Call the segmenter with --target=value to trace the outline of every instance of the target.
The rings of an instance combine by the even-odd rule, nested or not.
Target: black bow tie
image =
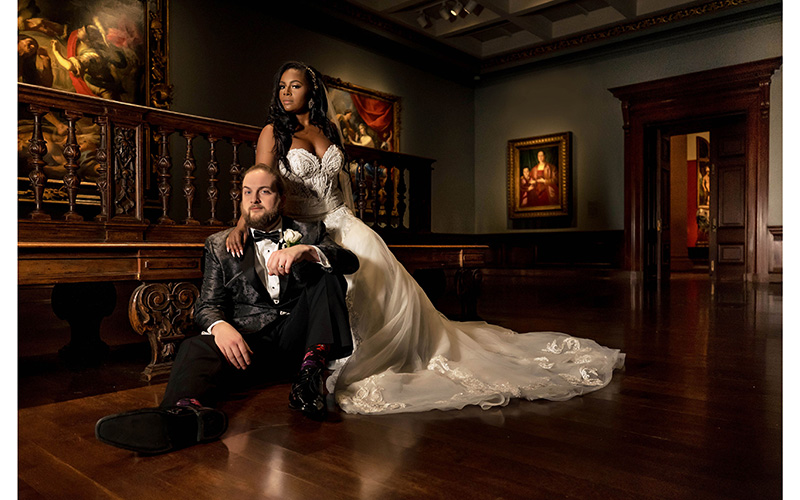
[[[256,243],[265,239],[268,239],[275,243],[279,243],[281,239],[281,230],[276,230],[269,232],[261,231],[263,230],[253,229],[253,238]]]

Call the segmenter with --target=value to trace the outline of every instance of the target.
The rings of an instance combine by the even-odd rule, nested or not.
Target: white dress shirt
[[[279,301],[280,291],[280,277],[277,275],[269,275],[267,269],[267,263],[271,254],[279,249],[279,244],[268,239],[264,239],[255,243],[255,269],[257,274],[266,288],[271,298],[276,305]],[[275,229],[282,231],[282,224]],[[251,237],[253,237],[253,229],[250,229]]]

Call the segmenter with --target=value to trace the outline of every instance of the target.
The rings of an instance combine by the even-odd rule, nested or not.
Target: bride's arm
[[[259,136],[256,147],[256,164],[263,163],[272,166],[276,166],[275,163],[276,158],[274,150],[275,144],[275,138],[272,124],[267,124],[262,130]]]
[[[240,216],[235,227],[228,235],[225,242],[227,251],[232,254],[239,257],[243,256],[244,243],[247,236],[246,224],[243,216]]]
[[[274,165],[275,159],[274,147],[275,141],[273,130],[273,126],[270,124],[264,127],[260,133],[256,148],[256,164],[265,163],[263,164]],[[247,228],[243,216],[240,216],[236,226],[229,234],[226,240],[226,248],[228,252],[241,257],[243,255],[244,243],[247,237]]]

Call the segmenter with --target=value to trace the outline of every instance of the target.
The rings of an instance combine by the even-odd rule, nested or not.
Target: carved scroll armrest
[[[134,330],[141,335],[146,335],[150,342],[152,358],[150,362],[143,372],[143,379],[149,381],[158,376],[168,374],[172,366],[178,343],[186,337],[197,333],[193,316],[194,305],[199,295],[198,287],[188,282],[176,283],[144,283],[137,288],[132,295],[129,304],[129,320]]]

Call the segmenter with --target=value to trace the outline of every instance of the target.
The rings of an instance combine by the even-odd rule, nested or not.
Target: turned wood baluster
[[[80,178],[77,173],[79,166],[77,162],[81,153],[79,144],[77,143],[75,123],[78,119],[82,117],[82,114],[69,111],[65,113],[68,123],[68,135],[66,145],[63,152],[66,161],[65,166],[67,173],[64,175],[63,182],[66,188],[68,196],[69,209],[64,216],[64,220],[71,222],[84,221],[83,217],[76,212],[77,204],[77,195],[80,184]]]
[[[207,191],[210,204],[210,217],[207,221],[207,224],[212,225],[221,225],[224,223],[216,218],[217,204],[219,197],[219,191],[217,185],[219,181],[217,177],[219,170],[218,163],[216,157],[215,144],[219,139],[209,135],[208,140],[210,144],[210,156],[208,164],[209,182],[209,186]]]
[[[109,220],[109,198],[108,160],[109,156],[108,147],[108,132],[109,122],[108,117],[102,116],[96,117],[96,122],[100,127],[100,137],[99,146],[97,150],[96,158],[98,165],[97,171],[98,177],[96,182],[99,193],[101,205],[101,213],[95,217],[95,221],[102,222]]]
[[[186,150],[185,159],[183,164],[184,170],[184,185],[183,190],[186,201],[187,216],[183,224],[192,225],[198,225],[201,223],[193,217],[193,202],[196,189],[194,183],[195,178],[193,174],[196,168],[196,164],[193,152],[193,140],[196,136],[190,132],[186,131],[182,133],[186,140]]]
[[[172,131],[164,127],[159,127],[158,134],[159,132],[158,143],[159,149],[156,167],[158,172],[159,182],[158,189],[162,207],[162,214],[158,221],[159,224],[174,224],[175,222],[168,216],[172,188],[171,185],[171,158],[169,152],[169,136]]]
[[[380,208],[379,192],[380,188],[379,181],[381,166],[377,162],[373,162],[373,175],[371,187],[372,189],[372,203],[373,221],[372,226],[377,228],[379,225],[379,216]]]
[[[392,227],[392,214],[394,210],[394,186],[393,171],[396,169],[387,165],[386,170],[387,176],[384,185],[384,189],[386,196],[383,208],[385,213],[385,223],[387,228]]]
[[[233,206],[233,217],[229,224],[232,225],[236,225],[240,216],[240,210],[242,194],[241,186],[242,182],[241,177],[241,167],[238,161],[238,149],[240,142],[236,139],[232,137],[231,142],[233,149],[233,157],[230,169],[232,180],[232,186],[230,191],[230,195]]]
[[[44,212],[43,207],[43,198],[45,186],[47,178],[42,167],[47,163],[42,159],[47,153],[48,149],[42,133],[42,117],[49,112],[49,109],[33,105],[28,108],[34,117],[34,127],[33,134],[29,142],[28,152],[29,152],[28,164],[32,169],[29,177],[34,195],[35,208],[28,216],[34,220],[51,220],[51,216]]]
[[[358,215],[361,220],[364,221],[366,208],[366,178],[365,171],[366,167],[364,159],[359,159],[357,169],[358,202]]]
[[[401,165],[398,169],[398,182],[397,189],[398,197],[397,202],[398,222],[397,227],[403,229],[403,228],[407,229],[404,224],[405,220],[405,215],[407,206],[405,202],[406,198],[407,186],[405,180],[405,169]]]

